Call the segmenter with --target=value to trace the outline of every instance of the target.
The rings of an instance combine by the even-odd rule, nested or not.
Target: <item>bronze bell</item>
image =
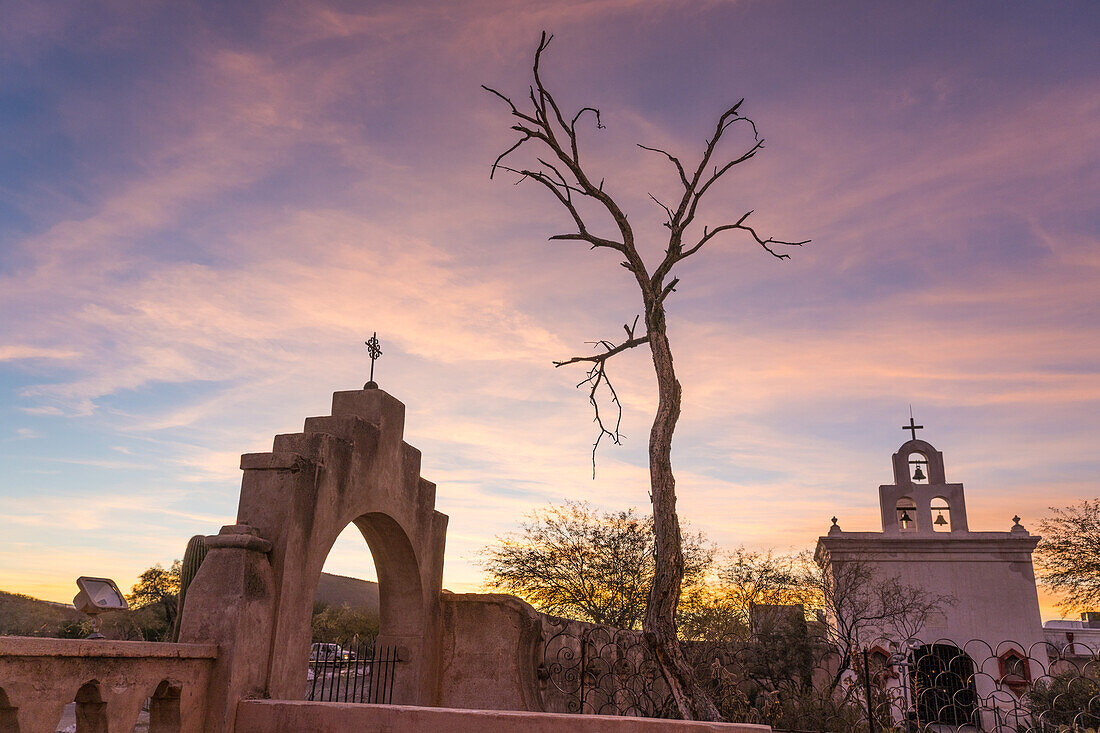
[[[947,522],[943,515],[942,510],[938,510],[937,518],[934,520],[934,524],[940,526],[947,525]]]
[[[915,470],[913,475],[913,479],[918,481],[922,481],[926,479],[926,477],[922,470],[921,465],[918,463]]]
[[[912,522],[912,519],[908,512],[908,508],[903,508],[902,513],[898,521],[902,523],[907,523]]]

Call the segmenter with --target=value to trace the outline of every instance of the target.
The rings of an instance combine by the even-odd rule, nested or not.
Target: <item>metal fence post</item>
[[[584,689],[586,678],[585,679],[586,654],[587,630],[583,630],[581,635],[580,654],[580,668],[579,705],[578,712],[584,714],[585,693]]]
[[[866,647],[862,651],[864,679],[864,683],[868,724],[868,729],[869,733],[876,733],[874,714],[872,699],[872,687],[870,675],[869,658],[869,653]]]

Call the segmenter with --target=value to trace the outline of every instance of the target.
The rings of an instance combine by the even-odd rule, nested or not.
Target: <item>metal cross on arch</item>
[[[366,389],[377,389],[378,385],[374,380],[374,370],[375,362],[382,354],[379,341],[375,331],[372,336],[368,341],[364,342],[367,348],[371,361],[370,379],[364,387]]]

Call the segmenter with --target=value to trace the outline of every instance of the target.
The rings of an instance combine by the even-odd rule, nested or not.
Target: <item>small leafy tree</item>
[[[1036,565],[1040,580],[1053,591],[1065,595],[1060,607],[1066,613],[1076,610],[1094,610],[1100,607],[1100,498],[1064,508],[1051,508],[1053,515],[1040,521],[1039,530],[1042,538],[1036,550]]]
[[[155,613],[158,619],[163,615],[163,632],[157,632],[161,624],[153,624],[157,629],[151,629],[148,633],[155,633],[157,638],[163,638],[173,626],[177,608],[177,599],[180,585],[181,563],[176,559],[167,570],[158,563],[143,572],[127,597],[127,601],[132,611],[148,608]]]
[[[1070,669],[1032,683],[1023,702],[1039,731],[1056,730],[1061,731],[1094,729],[1100,726],[1100,682],[1076,669]]]
[[[498,538],[498,543],[485,550],[483,564],[487,572],[489,589],[518,595],[544,612],[624,629],[636,629],[641,623],[655,567],[655,551],[651,517],[639,515],[634,509],[617,512],[602,512],[585,502],[567,502],[530,513],[518,532]],[[684,534],[685,584],[689,591],[702,586],[713,556],[703,534]]]
[[[803,602],[796,556],[777,554],[772,551],[752,551],[742,547],[716,564],[713,575],[706,584],[684,589],[679,628],[684,639],[715,644],[725,644],[748,639],[754,607],[791,605]]]
[[[862,649],[877,639],[887,638],[901,641],[916,637],[930,620],[957,601],[953,596],[932,593],[904,583],[898,577],[881,575],[872,564],[858,558],[846,559],[842,562],[815,562],[807,553],[801,557],[802,577],[799,583],[805,607],[821,612],[828,622],[820,626],[824,641],[836,655],[839,662],[829,687],[835,689]]]
[[[339,605],[331,605],[316,601],[311,622],[312,638],[313,642],[346,642],[354,637],[373,638],[377,636],[379,629],[379,618],[376,614],[361,608],[355,608],[346,603]]]

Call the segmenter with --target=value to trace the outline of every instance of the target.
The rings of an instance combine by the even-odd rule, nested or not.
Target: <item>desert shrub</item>
[[[1100,681],[1073,669],[1035,682],[1025,697],[1024,704],[1031,715],[1036,733],[1052,733],[1056,731],[1077,731],[1100,727]]]

